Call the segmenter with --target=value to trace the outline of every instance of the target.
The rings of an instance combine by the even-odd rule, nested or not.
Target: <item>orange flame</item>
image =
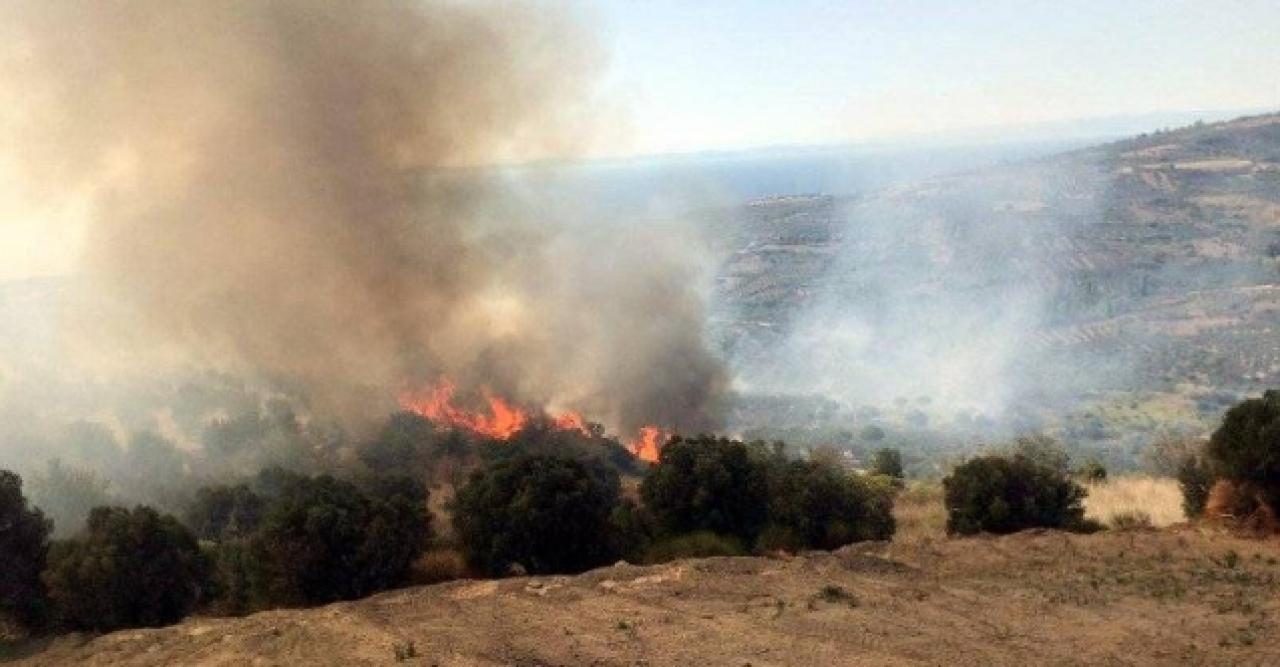
[[[489,414],[468,411],[458,407],[453,402],[456,387],[449,379],[444,379],[436,386],[419,393],[407,393],[401,397],[401,405],[406,409],[438,423],[470,430],[479,434],[498,439],[508,439],[523,428],[528,422],[528,413],[485,390],[483,395],[489,409]]]
[[[573,411],[568,411],[551,417],[553,425],[558,429],[563,430],[576,430],[586,435],[592,435],[585,420],[580,413]]]
[[[488,408],[488,412],[470,411],[455,404],[456,385],[446,377],[433,387],[415,391],[404,391],[398,400],[403,408],[439,424],[465,429],[487,437],[503,440],[509,439],[530,423],[530,413],[484,389],[482,395]],[[636,438],[626,442],[626,446],[636,457],[648,462],[657,462],[662,447],[670,438],[670,434],[656,426],[645,426],[640,429]],[[592,431],[586,419],[578,412],[566,411],[562,413],[546,415],[553,427],[563,431],[575,430],[591,437]]]
[[[637,458],[652,463],[658,461],[661,448],[670,437],[663,430],[655,426],[645,426],[640,429],[638,437],[627,443],[628,447]]]

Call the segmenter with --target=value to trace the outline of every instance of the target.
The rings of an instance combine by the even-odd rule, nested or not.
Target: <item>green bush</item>
[[[244,484],[233,486],[212,486],[199,488],[184,518],[186,524],[200,539],[218,541],[246,536],[255,530],[262,516],[264,500]]]
[[[501,462],[473,473],[456,497],[453,521],[456,532],[471,566],[484,573],[497,576],[507,574],[517,564],[528,573],[578,572],[607,563],[618,555],[614,553],[611,516],[619,501],[618,480],[605,469],[593,470],[580,461],[548,456],[529,456]]]
[[[709,531],[697,531],[690,533],[666,537],[652,544],[647,550],[643,559],[644,563],[658,563],[687,558],[703,558],[727,556],[741,556],[747,554],[740,541],[732,537],[719,535]]]
[[[1183,459],[1176,472],[1176,476],[1183,499],[1182,504],[1184,512],[1188,518],[1197,518],[1203,516],[1211,489],[1216,479],[1205,457],[1197,455],[1189,455]]]
[[[1264,498],[1273,509],[1280,510],[1280,391],[1268,390],[1259,398],[1244,400],[1227,411],[1220,426],[1211,436],[1206,452],[1216,476],[1252,485],[1260,490]]]
[[[1079,528],[1083,519],[1083,500],[1086,491],[1061,471],[1042,465],[1019,455],[1011,457],[991,455],[972,459],[960,465],[943,481],[948,533],[961,535],[982,532],[1002,534],[1035,527],[1062,528],[1070,529]]]
[[[666,535],[706,531],[735,537],[745,544],[753,544],[768,519],[769,494],[767,465],[742,442],[704,436],[693,440],[675,438],[663,448],[658,463],[650,468],[641,485],[641,496],[646,507],[654,516],[658,530]]]
[[[1100,483],[1106,481],[1108,474],[1104,465],[1099,461],[1095,459],[1091,459],[1075,470],[1074,475],[1077,478],[1090,483]]]
[[[46,595],[40,576],[45,566],[49,548],[48,537],[52,529],[52,524],[39,509],[31,507],[22,492],[22,480],[16,473],[0,469],[0,614],[9,615],[30,627],[42,620]]]
[[[210,589],[209,566],[193,535],[172,516],[161,515],[151,508],[140,506],[131,510],[119,507],[100,507],[91,511],[85,531],[75,539],[55,543],[50,552],[49,564],[44,576],[58,621],[68,629],[104,631],[130,627],[155,627],[177,622],[193,610]]]
[[[884,475],[890,477],[899,479],[903,478],[903,468],[900,450],[892,448],[883,448],[876,451],[872,459],[871,466],[869,472],[875,475]]]
[[[814,462],[794,461],[777,461],[771,467],[769,478],[769,523],[760,547],[766,549],[797,549],[801,548],[834,549],[857,541],[890,539],[895,529],[891,491],[876,488],[871,482],[833,466]],[[787,537],[794,541],[791,545],[786,544]]]
[[[328,476],[310,477],[274,470],[259,476],[258,483],[268,497],[260,523],[246,541],[242,558],[247,594],[254,606],[309,605],[362,597],[404,582],[414,559],[422,553],[430,536],[430,515],[427,509],[427,492],[415,480],[379,478],[382,482],[364,490],[351,483]]]

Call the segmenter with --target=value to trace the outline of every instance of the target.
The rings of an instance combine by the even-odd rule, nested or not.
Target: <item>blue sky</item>
[[[626,112],[625,138],[613,151],[640,153],[735,148],[775,144],[858,141],[968,128],[1163,111],[1280,108],[1280,0],[973,1],[819,2],[812,0],[597,0],[589,5],[602,24],[602,45],[610,57],[606,90]]]

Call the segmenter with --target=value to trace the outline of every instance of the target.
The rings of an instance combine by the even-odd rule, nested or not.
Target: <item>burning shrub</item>
[[[604,469],[593,472],[584,463],[570,459],[542,456],[528,456],[499,463],[474,473],[457,495],[453,523],[469,563],[477,569],[490,575],[505,575],[517,564],[530,573],[579,572],[608,562],[617,555],[611,543],[611,514],[619,501],[619,487],[616,475]]]
[[[75,539],[54,543],[44,577],[59,622],[67,628],[102,631],[130,627],[154,627],[176,622],[192,611],[210,589],[209,568],[194,536],[172,516],[161,515],[151,508],[140,506],[132,510],[120,507],[99,507],[91,511],[85,532]]]
[[[863,479],[832,466],[814,462],[780,461],[773,464],[769,484],[769,526],[762,538],[768,536],[767,544],[762,543],[760,548],[797,550],[803,548],[834,549],[857,541],[889,539],[894,531],[891,491],[874,487]]]
[[[381,478],[365,492],[351,483],[328,476],[310,477],[274,470],[259,476],[259,485],[266,487],[268,498],[260,524],[247,540],[246,577],[249,596],[255,605],[293,605],[316,604],[361,597],[404,581],[413,560],[420,555],[430,536],[430,515],[427,509],[427,492],[416,480]]]
[[[35,624],[42,615],[45,598],[45,591],[39,575],[45,566],[49,546],[47,538],[53,526],[39,509],[30,507],[22,492],[22,480],[16,473],[0,469],[0,565],[0,614],[7,614],[25,624]]]
[[[1206,452],[1213,469],[1217,476],[1256,487],[1272,510],[1280,509],[1280,391],[1268,390],[1259,398],[1245,400],[1228,410],[1219,428],[1212,434]]]
[[[1036,527],[1077,529],[1083,527],[1085,490],[1061,471],[1035,462],[1023,456],[1007,457],[992,455],[972,459],[956,467],[944,481],[944,501],[948,512],[947,531],[953,534],[972,534],[980,532],[1003,534]]]
[[[690,440],[675,438],[663,448],[658,463],[649,470],[641,486],[641,495],[647,509],[653,514],[660,532],[673,535],[703,530],[734,537],[747,544],[754,543],[768,517],[769,495],[767,465],[742,442],[708,436]]]

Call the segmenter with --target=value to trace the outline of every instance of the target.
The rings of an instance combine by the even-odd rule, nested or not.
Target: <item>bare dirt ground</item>
[[[1001,538],[941,539],[919,532],[893,544],[877,543],[790,558],[720,558],[643,567],[622,564],[573,577],[533,577],[452,583],[395,591],[359,601],[309,610],[273,611],[237,619],[195,618],[169,628],[55,639],[19,665],[162,665],[372,665],[397,663],[397,651],[408,665],[932,665],[1175,664],[1280,665],[1280,540],[1249,540],[1208,529],[1177,527],[1164,530],[1075,535],[1040,530]]]

